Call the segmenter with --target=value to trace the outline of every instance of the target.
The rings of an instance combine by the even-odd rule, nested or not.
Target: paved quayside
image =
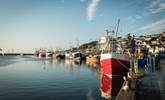
[[[137,96],[137,100],[165,100],[165,59],[161,59],[163,60],[160,60],[160,67],[154,71],[155,70],[151,70],[153,69],[149,67],[144,78],[138,80]]]

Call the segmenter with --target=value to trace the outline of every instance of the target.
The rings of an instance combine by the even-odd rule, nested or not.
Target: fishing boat
[[[71,51],[67,51],[69,52],[65,52],[65,59],[69,60],[68,59],[70,60],[73,59],[73,56]]]
[[[40,50],[36,50],[34,54],[36,56],[39,58],[51,58],[53,55],[53,51],[42,49],[38,49]]]
[[[98,64],[99,64],[99,60],[100,56],[98,55],[93,55],[89,54],[91,55],[86,56],[86,64],[91,65],[97,66],[95,65]]]
[[[73,59],[72,57],[73,61],[81,61],[82,59],[82,53],[77,51],[78,52],[73,52],[72,55]]]
[[[100,87],[102,95],[103,96],[106,98],[110,98],[115,95],[113,92],[114,88],[113,90],[115,84],[114,84],[116,80],[116,77],[122,77],[127,74],[127,73],[129,69],[130,62],[129,55],[126,53],[124,51],[121,47],[119,43],[118,42],[117,38],[117,34],[119,23],[120,20],[118,20],[116,32],[114,31],[113,30],[111,36],[109,35],[110,31],[107,30],[107,36],[101,38],[102,44],[104,44],[101,55],[100,54],[100,59],[101,71],[102,71]],[[120,87],[119,85],[118,87]],[[116,36],[113,36],[114,35]]]
[[[47,52],[46,53],[46,58],[50,58],[53,57],[53,52],[49,51]]]
[[[47,57],[46,56],[46,51],[44,50],[36,50],[34,55],[35,55],[39,58]]]

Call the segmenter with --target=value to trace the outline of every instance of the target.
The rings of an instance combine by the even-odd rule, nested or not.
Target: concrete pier
[[[32,53],[2,53],[4,54],[0,53],[0,55],[6,56],[7,55],[12,55],[10,56],[14,55],[12,56],[21,55],[35,55]]]
[[[149,56],[147,60],[147,66],[143,69],[139,69],[142,70],[145,74],[146,75],[142,78],[136,79],[131,79],[130,85],[130,89],[129,89],[126,91],[125,91],[122,89],[126,82],[124,82],[122,87],[116,98],[116,100],[165,100],[165,60],[162,56],[161,58],[158,56],[159,57],[157,61],[157,58],[154,56]]]
[[[126,84],[126,80],[123,84],[123,85],[120,90],[115,100],[135,100],[136,98],[136,93],[137,83],[137,79],[135,78],[131,78],[133,79],[129,79],[129,86],[128,90],[123,90],[123,88]]]
[[[165,59],[161,59],[159,65],[160,65],[159,68],[161,69],[158,69],[153,72],[152,68],[153,69],[154,68],[149,67],[144,78],[138,80],[137,94],[136,99],[139,100],[165,100],[165,65],[164,67],[165,63]]]

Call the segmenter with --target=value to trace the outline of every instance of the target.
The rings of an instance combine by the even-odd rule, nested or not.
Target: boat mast
[[[106,36],[107,34],[106,39],[107,44],[106,45],[107,50],[108,52],[110,48],[109,44],[110,44],[109,34],[110,32],[107,28],[106,32]]]
[[[115,32],[116,35],[116,39],[117,37],[118,31],[120,20],[119,18],[117,23],[116,34]]]

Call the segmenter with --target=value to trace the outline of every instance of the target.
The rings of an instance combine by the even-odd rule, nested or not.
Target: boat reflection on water
[[[101,99],[108,98],[106,99],[111,99],[113,100],[115,98],[119,91],[123,83],[123,81],[124,81],[122,76],[114,76],[116,75],[111,76],[108,74],[103,73],[100,69],[100,65],[96,66],[89,65],[84,62],[80,61],[81,62],[68,59],[63,60],[55,59],[51,59],[47,60],[42,60],[44,63],[44,65],[57,65],[58,67],[62,66],[66,66],[64,67],[72,72],[77,72],[79,73],[82,68],[82,67],[88,69],[90,69],[93,73],[94,71],[95,76],[100,80],[100,85],[99,83],[97,89],[100,90],[100,96],[104,98]],[[46,67],[46,66],[44,66],[43,68],[45,71]]]
[[[100,86],[101,96],[107,99],[112,99],[113,100],[117,95],[124,81],[122,76],[110,76],[107,74],[105,74],[101,73],[100,78]],[[112,80],[113,78],[113,82]]]
[[[101,92],[100,96],[107,99],[111,99],[111,100],[115,99],[115,98],[119,91],[124,81],[123,78],[123,76],[114,76],[116,75],[111,76],[108,74],[106,74],[100,71],[100,67],[99,66],[101,65],[95,66],[89,65],[84,62],[80,62],[67,59],[63,60],[53,59],[49,59],[51,60],[45,60],[48,61],[44,64],[51,64],[49,63],[59,65],[63,64],[61,65],[65,64],[67,69],[69,68],[72,71],[79,71],[82,66],[87,68],[91,70],[92,70],[92,73],[93,71],[99,80],[100,78],[100,85],[98,89],[99,91],[100,89],[100,94]]]
[[[66,65],[75,66],[83,64],[82,63],[82,61],[76,61],[68,59],[65,59],[65,63]]]

